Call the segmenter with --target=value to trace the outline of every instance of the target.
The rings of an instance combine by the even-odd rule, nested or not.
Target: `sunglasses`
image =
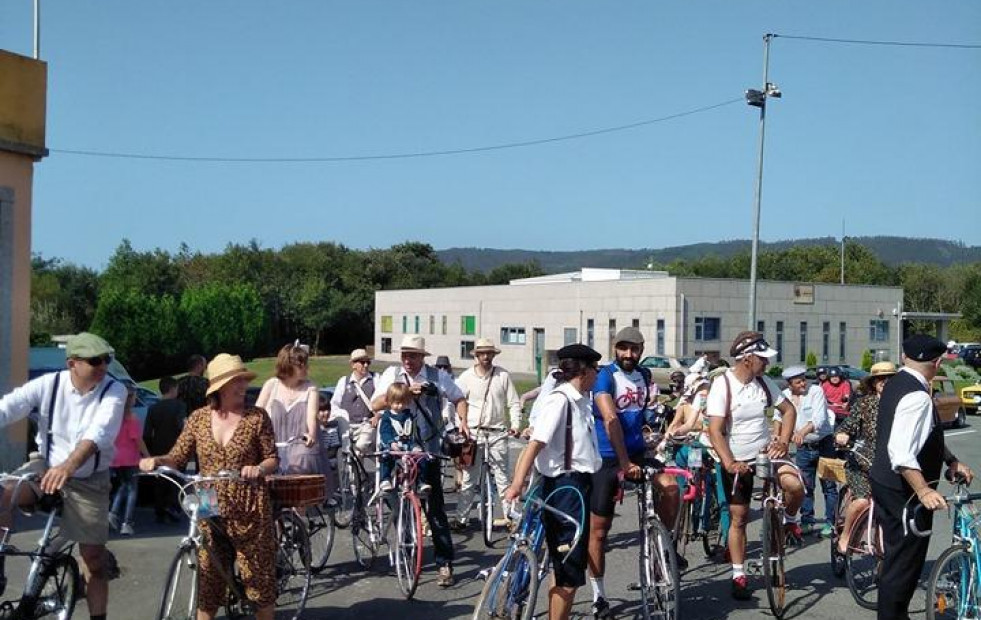
[[[88,358],[78,358],[90,365],[90,366],[97,367],[104,365],[108,365],[111,361],[111,356],[105,355]]]
[[[768,350],[770,347],[766,341],[762,339],[758,339],[741,346],[738,351],[738,355],[740,356]]]
[[[354,362],[358,364],[370,365],[372,361],[368,360],[358,360]]]

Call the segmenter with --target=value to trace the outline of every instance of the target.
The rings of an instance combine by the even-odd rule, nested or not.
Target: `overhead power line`
[[[194,156],[65,149],[49,149],[50,153],[108,158],[216,163],[321,163],[403,159],[458,155],[526,147],[580,139],[606,134],[625,131],[664,122],[709,111],[744,101],[742,97],[669,115],[627,124],[560,136],[493,145],[465,148],[415,152],[345,156],[303,157],[238,157]]]
[[[774,33],[772,37],[818,42],[862,45],[885,46],[913,47],[932,48],[971,49],[981,49],[981,44],[967,44],[899,41],[881,40],[867,40],[821,37],[790,35],[778,34]]]

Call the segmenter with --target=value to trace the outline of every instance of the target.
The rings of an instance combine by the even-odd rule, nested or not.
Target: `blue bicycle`
[[[580,493],[572,486],[561,486],[552,491],[544,500],[535,496],[540,490],[537,486],[526,494],[523,513],[517,530],[512,536],[512,542],[489,576],[474,611],[473,620],[497,619],[520,620],[529,620],[534,617],[539,585],[549,571],[549,561],[542,518],[543,511],[548,511],[575,526],[575,537],[568,547],[567,554],[578,544],[582,531],[582,522],[586,518],[584,501],[580,520],[548,505],[548,501],[559,492]]]

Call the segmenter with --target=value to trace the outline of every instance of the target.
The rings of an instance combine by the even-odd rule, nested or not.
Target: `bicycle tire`
[[[686,502],[682,501],[677,518],[677,523],[674,531],[675,535],[675,547],[681,556],[685,556],[688,541],[694,537],[694,532],[689,530],[695,526],[694,520],[692,519],[690,514],[695,502]],[[682,493],[685,490],[681,489]]]
[[[197,549],[194,545],[186,545],[179,548],[171,562],[156,620],[195,620],[197,616],[197,599],[199,580],[199,569]]]
[[[291,620],[298,620],[305,608],[312,576],[310,542],[303,520],[291,510],[283,510],[277,517],[277,542],[275,574],[277,583],[277,591],[276,608],[289,608],[291,613],[287,617]]]
[[[772,613],[778,620],[783,617],[786,601],[786,579],[784,563],[784,553],[785,535],[783,530],[781,514],[769,504],[764,507],[761,536],[763,549],[763,571],[769,605]]]
[[[306,509],[306,514],[308,526],[308,536],[310,540],[311,556],[311,569],[314,574],[318,574],[324,570],[333,548],[336,534],[336,525],[330,513],[325,511],[319,506],[311,506]]]
[[[396,570],[399,585],[406,599],[412,599],[417,588],[421,571],[423,540],[421,518],[421,506],[418,498],[415,494],[409,493],[402,495],[399,505],[397,525],[395,529],[395,543],[393,547]]]
[[[644,535],[639,556],[639,587],[641,594],[641,609],[644,620],[650,620],[655,617],[670,620],[678,618],[680,613],[680,581],[676,555],[672,552],[674,543],[669,531],[658,519],[649,519],[644,530]]]
[[[723,535],[721,528],[721,511],[714,487],[710,489],[707,484],[703,501],[707,504],[702,513],[703,529],[702,540],[703,550],[706,558],[713,559],[721,555]]]
[[[490,469],[486,461],[481,465],[480,496],[481,507],[480,509],[482,525],[483,540],[485,547],[492,548],[495,542],[493,532],[494,511],[496,500],[496,494],[494,491],[494,485]]]
[[[963,544],[957,544],[946,549],[935,562],[928,579],[926,591],[926,620],[939,620],[951,618],[964,618],[967,612],[973,612],[976,616],[979,610],[979,601],[977,597],[977,567],[973,565],[972,555]]]
[[[29,594],[22,598],[15,617],[21,617],[35,619],[67,620],[71,617],[77,600],[80,595],[81,583],[78,565],[71,555],[59,555],[52,558],[44,558],[40,574],[33,587],[29,588]]]
[[[883,554],[879,542],[881,538],[877,522],[872,526],[874,540],[869,541],[866,523],[870,506],[860,512],[855,521],[845,556],[846,578],[849,590],[856,603],[865,609],[876,610],[878,583],[882,568]]]
[[[839,490],[838,501],[835,513],[835,522],[834,535],[830,537],[830,560],[832,571],[835,577],[840,578],[845,577],[847,566],[845,554],[838,553],[838,545],[839,537],[843,534],[843,530],[846,508],[846,501],[850,495],[850,489],[846,484]]]
[[[340,463],[338,469],[338,484],[337,497],[338,503],[332,514],[333,521],[337,528],[344,529],[350,525],[358,498],[357,494],[360,490],[360,473],[357,467],[351,467],[351,460],[355,457],[346,457]]]
[[[371,538],[371,531],[368,526],[367,518],[362,510],[361,514],[355,513],[350,525],[350,530],[352,538],[352,546],[355,558],[358,564],[366,570],[371,568],[377,556],[377,546]]]
[[[492,618],[506,618],[510,620],[530,620],[534,617],[540,581],[540,570],[537,558],[528,546],[521,544],[508,550],[494,568],[483,587],[472,617],[473,620],[486,620]]]

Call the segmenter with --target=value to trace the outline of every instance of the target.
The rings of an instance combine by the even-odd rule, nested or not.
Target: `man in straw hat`
[[[474,430],[478,443],[490,443],[490,469],[499,492],[502,496],[509,483],[507,472],[508,440],[501,439],[501,434],[517,435],[521,424],[521,410],[519,397],[509,373],[493,363],[500,351],[489,338],[481,338],[476,341],[473,352],[476,363],[460,375],[457,382],[468,402],[468,414],[467,427]],[[475,459],[471,466],[463,469],[460,500],[457,509],[456,527],[465,530],[477,491],[477,475],[480,470],[480,459]],[[495,526],[507,525],[507,507],[502,503],[501,518],[495,520]],[[484,453],[480,449],[478,457]]]
[[[783,396],[793,404],[797,413],[792,440],[797,447],[795,461],[800,470],[805,486],[805,495],[801,511],[801,526],[804,533],[815,530],[817,524],[815,520],[814,497],[818,461],[820,457],[835,458],[836,454],[833,437],[834,415],[829,410],[822,388],[809,382],[805,375],[807,369],[802,366],[792,366],[784,370],[781,376],[788,381],[788,386],[783,392]],[[820,530],[822,536],[831,537],[838,500],[837,484],[833,481],[821,479],[821,484],[825,502],[825,521]],[[775,432],[780,435],[782,413],[778,409],[774,414]]]
[[[64,502],[61,524],[61,535],[79,544],[79,551],[88,573],[87,598],[91,619],[105,619],[108,599],[107,552],[109,495],[111,486],[109,469],[115,453],[115,439],[121,426],[127,391],[124,385],[108,375],[108,366],[114,354],[112,347],[99,336],[83,332],[69,339],[66,346],[67,369],[38,377],[0,399],[0,428],[36,412],[38,426],[37,443],[41,453],[33,453],[30,461],[14,473],[40,475],[39,491],[49,495],[60,491]],[[33,493],[23,488],[18,503],[29,504],[33,502]],[[2,505],[9,506],[13,489],[4,487]],[[9,527],[10,512],[5,511],[0,519],[0,526]],[[3,564],[0,558],[0,592],[4,584]]]
[[[431,453],[440,453],[444,426],[441,413],[444,402],[449,401],[455,405],[460,431],[469,437],[467,422],[468,405],[464,394],[449,375],[425,363],[425,357],[430,355],[426,349],[425,338],[414,335],[405,335],[400,346],[401,365],[387,368],[377,382],[372,408],[377,413],[388,407],[386,392],[393,383],[403,383],[409,386],[412,399],[409,408],[412,415],[414,432],[418,441]],[[438,569],[437,586],[448,587],[454,584],[452,565],[454,557],[452,539],[444,502],[440,464],[434,460],[425,463],[421,471],[419,481],[433,487],[426,502],[426,515],[432,531],[435,559]]]
[[[351,374],[339,378],[331,399],[331,418],[338,421],[338,428],[345,450],[349,448],[353,439],[356,452],[363,453],[372,451],[375,441],[375,421],[371,405],[371,400],[375,392],[376,375],[370,369],[371,359],[366,350],[361,347],[352,351],[350,355]]]
[[[948,465],[948,475],[962,476],[969,484],[974,473],[947,448],[935,404],[931,396],[931,382],[936,375],[947,346],[937,339],[926,335],[912,335],[903,342],[904,367],[885,384],[879,401],[875,458],[870,471],[871,489],[876,508],[876,515],[882,527],[885,551],[882,573],[879,580],[877,618],[905,619],[923,567],[929,544],[929,537],[919,538],[903,524],[904,510],[919,502],[927,509],[918,523],[919,530],[929,529],[932,525],[932,511],[948,507],[945,500],[936,490],[944,463]]]

